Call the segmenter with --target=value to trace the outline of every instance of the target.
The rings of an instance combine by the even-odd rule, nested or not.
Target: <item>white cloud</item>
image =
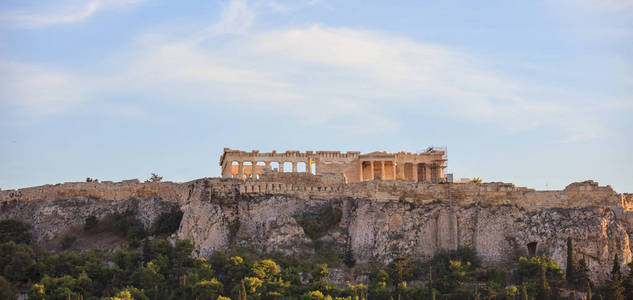
[[[77,103],[81,101],[81,95],[85,92],[87,87],[85,80],[81,80],[73,75],[58,71],[52,70],[40,66],[4,61],[0,61],[0,73],[4,79],[0,83],[0,102],[17,108],[24,113],[30,115],[44,115],[54,113],[64,112]]]
[[[90,1],[77,1],[61,4],[57,3],[56,7],[47,9],[47,12],[37,11],[17,11],[7,12],[0,14],[0,23],[10,26],[31,28],[36,27],[41,27],[53,25],[76,23],[84,21],[93,16],[100,11],[126,8],[135,5],[145,0],[92,0]]]
[[[488,63],[458,50],[374,31],[316,25],[253,33],[251,27],[255,18],[255,11],[245,0],[234,0],[226,4],[219,20],[207,28],[188,36],[176,38],[159,34],[149,34],[141,39],[122,57],[117,57],[115,67],[106,74],[88,76],[63,74],[37,69],[26,75],[13,71],[6,76],[21,83],[7,85],[1,96],[28,109],[50,112],[62,110],[102,92],[143,94],[148,98],[205,103],[231,102],[248,108],[291,117],[311,124],[368,135],[383,132],[392,132],[401,128],[402,122],[384,111],[395,105],[419,114],[441,114],[455,118],[496,124],[509,130],[518,131],[546,126],[556,128],[570,141],[593,138],[597,129],[584,126],[573,107],[554,100],[561,94],[557,90],[545,87],[537,90],[528,83],[514,80],[496,72]],[[143,115],[142,110],[133,115]]]
[[[256,15],[254,11],[250,6],[246,0],[231,0],[222,11],[219,21],[207,29],[206,32],[209,35],[238,34],[243,34],[249,30],[254,20]]]

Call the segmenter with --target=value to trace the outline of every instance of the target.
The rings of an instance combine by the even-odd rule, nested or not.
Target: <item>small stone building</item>
[[[446,181],[445,171],[447,158],[445,148],[437,147],[431,147],[420,153],[400,152],[396,153],[376,152],[362,154],[358,152],[323,151],[293,151],[261,153],[257,150],[249,152],[225,148],[219,162],[222,169],[222,177],[229,178],[250,179],[256,179],[265,172],[304,172],[316,175],[333,174],[344,174],[349,182],[358,182],[372,180],[401,180],[436,183]]]

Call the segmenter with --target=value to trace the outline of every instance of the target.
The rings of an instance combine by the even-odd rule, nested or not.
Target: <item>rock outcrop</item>
[[[616,252],[621,258],[623,266],[632,260],[630,237],[633,232],[633,212],[628,211],[629,196],[616,194],[612,189],[589,182],[570,185],[565,191],[539,192],[506,184],[459,185],[439,184],[413,184],[406,182],[369,182],[347,185],[334,184],[321,186],[323,181],[313,181],[309,183],[247,182],[222,179],[202,179],[185,183],[142,183],[131,181],[120,183],[75,183],[0,192],[0,218],[16,217],[31,224],[35,242],[46,242],[72,226],[82,224],[88,215],[102,216],[115,212],[134,211],[147,228],[156,216],[178,206],[185,212],[176,237],[192,240],[195,246],[194,255],[207,256],[216,250],[237,246],[269,252],[278,251],[290,254],[314,251],[317,246],[336,253],[350,252],[359,265],[377,262],[383,264],[405,255],[428,261],[439,249],[454,249],[461,246],[472,246],[477,250],[486,266],[512,267],[519,255],[547,255],[553,257],[564,270],[566,259],[566,240],[569,236],[575,241],[577,257],[585,257],[595,280],[604,280],[610,270],[610,264]]]

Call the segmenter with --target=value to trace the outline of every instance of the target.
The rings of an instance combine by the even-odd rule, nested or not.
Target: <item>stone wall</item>
[[[530,210],[536,210],[546,208],[561,208],[595,206],[612,208],[633,209],[633,194],[617,194],[610,186],[600,186],[595,182],[591,181],[572,183],[563,190],[555,191],[537,191],[507,183],[498,182],[477,184],[473,183],[459,184],[434,184],[403,181],[383,181],[379,180],[355,183],[344,184],[345,178],[340,175],[325,175],[272,173],[268,175],[263,175],[261,180],[248,180],[244,181],[224,178],[205,178],[183,183],[164,182],[158,183],[142,183],[136,180],[115,183],[111,182],[78,182],[49,185],[13,190],[0,191],[0,201],[18,201],[51,200],[75,197],[88,197],[108,200],[141,199],[156,196],[170,202],[186,203],[202,187],[209,187],[213,194],[224,197],[239,194],[251,195],[260,194],[272,194],[289,195],[304,199],[315,197],[326,199],[353,198],[363,198],[379,202],[402,201],[422,205],[439,202],[460,206],[477,204],[483,206],[514,205]]]

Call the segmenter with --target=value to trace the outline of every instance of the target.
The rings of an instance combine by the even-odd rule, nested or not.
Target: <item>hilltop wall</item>
[[[293,176],[282,174],[273,174],[258,180],[243,180],[216,178],[205,178],[183,183],[164,182],[158,183],[142,183],[137,180],[129,180],[121,182],[79,182],[40,186],[15,190],[0,191],[0,201],[19,201],[50,200],[75,197],[87,197],[107,200],[138,199],[153,197],[159,197],[169,202],[185,203],[191,199],[194,193],[199,193],[201,188],[208,189],[214,195],[225,197],[235,197],[241,195],[255,195],[259,194],[295,196],[305,200],[314,197],[326,199],[349,198],[362,198],[380,202],[402,201],[422,205],[435,202],[443,202],[458,206],[465,206],[476,204],[483,206],[514,205],[530,210],[536,210],[546,208],[561,208],[593,206],[624,209],[629,210],[633,209],[633,194],[618,194],[609,186],[599,186],[597,182],[589,181],[572,183],[563,190],[551,191],[537,191],[507,183],[473,183],[439,184],[419,183],[403,181],[373,181],[345,184],[345,178],[339,175],[316,176],[309,174],[297,174]]]

